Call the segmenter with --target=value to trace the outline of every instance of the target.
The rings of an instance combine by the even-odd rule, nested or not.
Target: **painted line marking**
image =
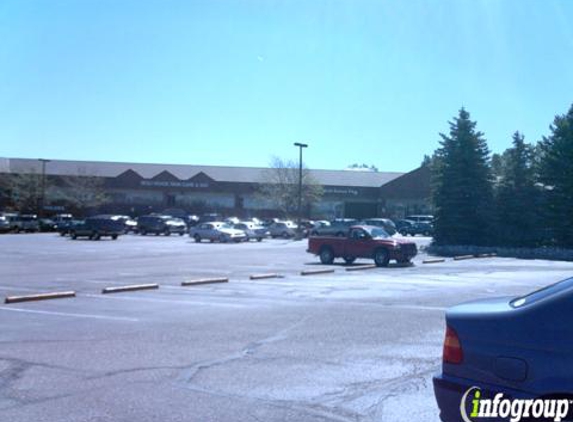
[[[140,320],[136,318],[120,317],[114,317],[101,315],[87,314],[67,313],[63,312],[47,311],[35,310],[19,308],[9,307],[0,307],[0,311],[8,311],[26,313],[46,315],[55,316],[67,317],[86,318],[92,319],[111,320],[120,321],[137,322]]]
[[[233,308],[242,309],[248,306],[233,304],[229,304],[212,302],[187,300],[180,300],[158,299],[146,298],[140,297],[118,296],[106,296],[91,294],[83,294],[82,297],[87,297],[101,299],[106,299],[131,301],[140,302],[159,303],[163,303],[185,305],[193,304],[196,305],[215,306]]]

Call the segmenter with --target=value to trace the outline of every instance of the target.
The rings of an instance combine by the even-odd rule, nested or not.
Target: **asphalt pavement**
[[[424,251],[407,267],[395,266],[348,272],[342,262],[331,266],[319,265],[319,259],[306,253],[306,241],[270,240],[245,244],[196,243],[187,237],[124,236],[116,241],[71,240],[54,234],[0,235],[0,296],[74,290],[76,298],[0,305],[0,420],[13,422],[194,421],[208,422],[277,421],[439,421],[430,379],[440,368],[445,309],[457,303],[478,298],[522,294],[573,274],[573,263],[491,258],[423,264]],[[100,291],[105,287],[158,282],[160,289],[103,295]],[[182,287],[183,281],[227,276],[229,283]],[[301,270],[332,268],[334,273],[301,277]],[[277,273],[282,278],[250,280],[252,274]],[[422,249],[431,239],[418,237],[416,241]],[[372,263],[358,260],[353,266]]]

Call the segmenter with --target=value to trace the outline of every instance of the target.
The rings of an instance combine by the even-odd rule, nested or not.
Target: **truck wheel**
[[[332,249],[328,247],[325,247],[321,249],[320,254],[320,260],[322,264],[328,265],[333,263],[334,259],[334,255]]]
[[[346,264],[349,265],[353,264],[355,262],[356,258],[354,257],[345,257],[344,259]]]
[[[114,234],[111,236],[112,240],[117,240],[118,236],[117,234]]]
[[[71,239],[76,240],[77,238],[77,234],[74,232],[72,232],[70,233]]]
[[[201,242],[201,238],[200,235],[196,234],[194,235],[194,239],[196,243],[200,243]]]
[[[98,232],[94,232],[92,236],[91,235],[92,240],[100,240],[100,234]]]
[[[282,237],[285,239],[291,238],[290,237],[289,233],[285,231],[285,232],[282,233]]]
[[[165,236],[170,236],[171,234],[170,230],[168,229],[167,228],[164,232]]]
[[[389,255],[386,249],[377,249],[374,254],[374,259],[376,266],[381,267],[385,267],[388,265],[389,261]]]
[[[140,231],[140,233],[142,236],[146,236],[147,235],[147,231],[143,229]]]

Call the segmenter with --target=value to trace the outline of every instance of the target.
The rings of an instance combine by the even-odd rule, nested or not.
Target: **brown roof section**
[[[429,166],[422,166],[391,181],[380,188],[380,194],[383,199],[411,199],[430,198],[430,177],[431,175]]]

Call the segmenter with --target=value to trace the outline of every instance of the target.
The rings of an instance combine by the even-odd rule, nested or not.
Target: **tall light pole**
[[[45,190],[46,168],[46,164],[50,162],[50,160],[46,159],[39,159],[37,160],[41,162],[42,167],[41,186],[41,197],[40,202],[38,208],[38,215],[40,218],[43,217],[44,212],[45,198]]]
[[[299,143],[298,142],[293,145],[299,148],[299,178],[298,201],[298,210],[297,227],[298,235],[301,236],[302,234],[301,224],[302,204],[302,152],[303,148],[307,148],[308,146],[307,144]]]

